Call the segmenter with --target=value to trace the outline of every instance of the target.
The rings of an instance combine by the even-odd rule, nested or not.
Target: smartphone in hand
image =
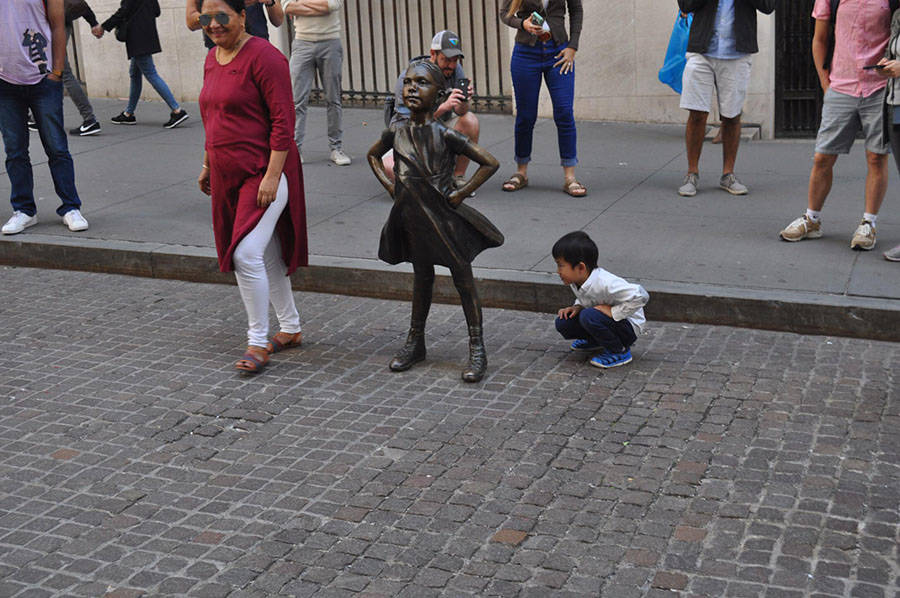
[[[863,70],[868,70],[881,69],[885,68],[886,65],[882,64],[876,64],[874,65],[867,65],[863,66]]]
[[[544,18],[540,14],[536,12],[532,12],[531,17],[530,16],[532,23],[536,26],[543,26]]]
[[[465,78],[461,78],[456,80],[454,87],[462,92],[464,101],[466,101],[469,99],[468,94],[468,89],[470,84],[470,80]]]

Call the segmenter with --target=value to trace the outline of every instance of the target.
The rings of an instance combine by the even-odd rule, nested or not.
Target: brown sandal
[[[517,172],[510,176],[508,180],[503,183],[502,190],[508,192],[513,192],[528,186],[528,181],[527,177]]]
[[[249,346],[240,360],[235,363],[235,368],[243,372],[253,374],[257,374],[263,371],[269,362],[269,353],[261,347]]]
[[[288,349],[301,346],[302,344],[302,332],[290,333],[279,332],[271,339],[266,348],[266,349],[269,354],[273,354]],[[285,335],[281,338],[287,338],[287,341],[283,342],[278,339],[279,335]]]
[[[568,180],[564,183],[563,190],[572,197],[581,198],[587,195],[587,190],[585,186],[581,184],[578,180],[573,178],[573,179]]]

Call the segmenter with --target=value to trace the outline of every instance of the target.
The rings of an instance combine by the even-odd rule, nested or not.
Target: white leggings
[[[239,242],[233,254],[236,278],[248,318],[248,345],[263,347],[267,346],[269,322],[268,303],[272,304],[279,323],[280,331],[293,334],[301,331],[300,319],[295,304],[287,269],[282,257],[280,243],[274,227],[287,204],[288,192],[286,177],[282,175],[275,200],[266,210],[256,227]]]

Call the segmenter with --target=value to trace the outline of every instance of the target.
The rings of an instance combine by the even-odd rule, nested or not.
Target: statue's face
[[[415,112],[430,109],[433,105],[439,91],[438,83],[433,80],[431,72],[425,67],[421,65],[414,65],[409,68],[406,73],[403,80],[402,96],[404,103],[410,110]]]

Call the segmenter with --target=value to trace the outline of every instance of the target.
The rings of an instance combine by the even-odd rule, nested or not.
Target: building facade
[[[466,47],[466,67],[486,110],[507,111],[514,109],[508,67],[514,32],[497,19],[500,0],[344,0],[344,86],[349,105],[371,105],[390,90],[403,65],[411,56],[427,52],[430,34],[445,27],[458,30]],[[577,119],[664,123],[684,123],[685,115],[678,107],[679,96],[656,79],[678,10],[675,0],[584,0],[584,26],[576,62],[576,115]],[[200,33],[187,30],[184,21],[185,0],[159,0],[162,12],[157,22],[163,53],[153,56],[157,67],[179,101],[196,101],[202,85],[202,66],[206,53]],[[127,97],[129,87],[128,68],[124,45],[108,34],[98,41],[91,34],[86,22],[76,21],[75,40],[80,71],[90,95],[100,97]],[[772,137],[775,117],[775,16],[759,15],[759,53],[754,58],[753,72],[743,121],[760,124],[763,137]],[[91,0],[91,5],[101,22],[117,9],[119,0]],[[270,28],[271,41],[287,54],[291,37],[287,24],[279,29]],[[546,93],[541,102],[541,115],[552,114]],[[156,98],[150,85],[143,87],[148,99]]]

